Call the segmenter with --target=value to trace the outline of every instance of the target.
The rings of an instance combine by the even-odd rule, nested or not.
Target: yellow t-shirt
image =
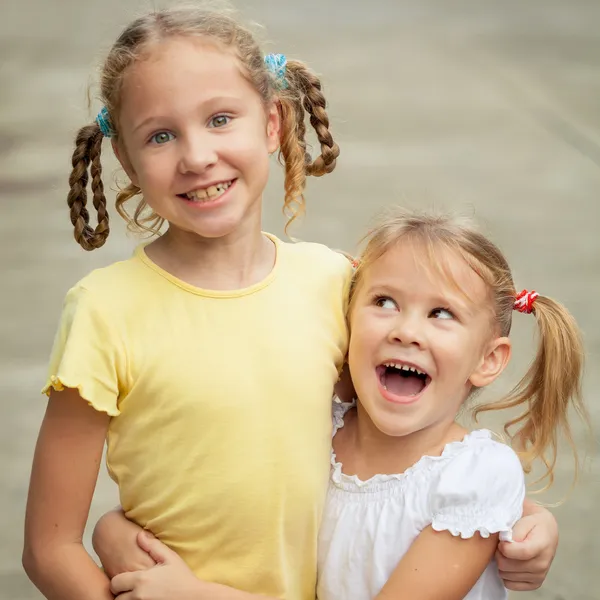
[[[315,243],[287,244],[271,236],[277,248],[275,268],[265,280],[249,288],[232,291],[209,291],[190,286],[153,264],[140,246],[131,259],[94,271],[68,292],[51,360],[48,384],[45,389],[78,388],[82,397],[97,409],[112,415],[107,440],[108,471],[119,486],[121,503],[128,517],[153,532],[185,560],[198,577],[246,591],[293,600],[315,600],[317,535],[327,486],[331,432],[330,404],[334,385],[347,348],[345,303],[352,268],[345,257]]]

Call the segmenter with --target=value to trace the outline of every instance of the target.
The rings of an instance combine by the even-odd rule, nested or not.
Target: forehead
[[[151,45],[126,73],[122,84],[122,103],[134,106],[136,113],[144,109],[146,105],[172,104],[192,96],[196,103],[217,96],[242,96],[255,91],[242,73],[238,59],[230,52],[205,39],[188,36],[179,36]]]
[[[484,281],[459,252],[448,247],[431,247],[422,242],[407,240],[398,243],[389,249],[366,269],[364,275],[364,288],[380,287],[390,287],[407,294],[445,297],[466,305],[478,305],[487,298],[487,287]]]

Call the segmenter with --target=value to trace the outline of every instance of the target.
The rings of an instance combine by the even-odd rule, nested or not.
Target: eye
[[[220,114],[215,116],[211,118],[209,123],[209,127],[214,128],[220,128],[226,125],[230,122],[231,118],[230,116]]]
[[[446,320],[451,319],[455,319],[454,315],[449,309],[445,308],[438,307],[431,311],[430,315],[434,318]]]
[[[173,134],[167,131],[162,131],[155,134],[150,138],[150,142],[156,144],[161,145],[166,143],[174,139],[175,137]]]
[[[388,310],[397,310],[397,306],[393,299],[389,297],[385,296],[378,296],[374,298],[374,304],[379,307]]]

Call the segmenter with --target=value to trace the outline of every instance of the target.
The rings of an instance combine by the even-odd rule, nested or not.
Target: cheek
[[[245,135],[232,136],[228,141],[223,144],[223,156],[228,157],[228,162],[239,169],[248,171],[246,177],[250,176],[261,180],[268,177],[269,169],[269,161],[270,157],[266,145],[266,140],[256,135],[245,134]]]
[[[141,152],[131,157],[131,163],[139,179],[143,182],[159,182],[165,179],[166,173],[170,173],[169,177],[171,177],[173,172],[173,160],[172,153],[166,148],[159,152]]]
[[[444,338],[437,348],[438,367],[453,378],[460,374],[459,380],[467,379],[474,369],[480,358],[479,345],[476,341],[469,337],[458,335],[449,335]]]
[[[352,320],[350,329],[349,356],[354,355],[363,359],[373,353],[379,338],[378,330],[373,322],[365,319],[356,318]]]

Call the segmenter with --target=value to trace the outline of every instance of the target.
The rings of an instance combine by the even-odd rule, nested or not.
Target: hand
[[[145,532],[141,532],[137,539],[140,548],[149,555],[156,564],[151,569],[129,573],[123,573],[114,577],[111,582],[111,591],[118,600],[201,600],[210,598],[209,593],[210,585],[198,580],[186,564],[178,555],[157,539]]]
[[[530,509],[526,515],[516,524],[513,530],[513,542],[501,542],[496,553],[496,558],[499,570],[505,586],[510,590],[517,591],[529,591],[537,589],[542,585],[548,573],[558,546],[558,526],[552,514],[542,507],[537,506]]]
[[[110,578],[125,572],[142,571],[153,567],[156,563],[149,554],[140,548],[137,541],[138,534],[143,531],[141,527],[127,519],[121,509],[118,508],[102,516],[94,530],[92,540],[93,547],[101,562],[106,575]]]

